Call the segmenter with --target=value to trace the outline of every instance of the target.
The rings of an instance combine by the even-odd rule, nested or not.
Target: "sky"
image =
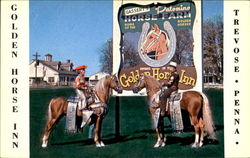
[[[99,61],[100,55],[100,50],[107,41],[108,39],[112,38],[112,34],[113,8],[111,0],[93,1],[89,1],[85,0],[81,1],[69,1],[65,0],[63,1],[30,1],[30,60],[34,59],[34,55],[37,51],[40,56],[39,59],[44,60],[44,55],[49,53],[53,55],[53,61],[60,61],[65,62],[69,59],[72,61],[75,67],[82,65],[86,65],[88,66],[86,74],[88,76],[100,71],[100,65]],[[204,20],[218,14],[223,14],[223,1],[206,0],[203,4],[203,10]]]
[[[203,1],[203,16],[204,20],[209,19],[207,18],[212,18],[214,16],[219,14],[223,15],[223,1],[221,0],[207,0]]]

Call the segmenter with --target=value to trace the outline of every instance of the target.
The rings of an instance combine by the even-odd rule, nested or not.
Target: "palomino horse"
[[[187,92],[183,92],[183,96],[180,102],[181,109],[185,110],[188,112],[195,129],[195,141],[192,147],[200,147],[203,145],[204,135],[204,131],[205,131],[209,134],[212,139],[216,139],[216,136],[213,127],[213,122],[211,113],[208,99],[204,93],[195,91],[185,91]],[[151,101],[152,97],[158,92],[159,92],[161,88],[160,83],[156,79],[151,76],[147,75],[141,75],[138,82],[135,86],[133,90],[134,94],[140,91],[141,89],[146,88],[148,100]],[[157,141],[154,147],[156,147],[165,146],[164,135],[164,126],[163,117],[160,116],[158,124],[156,128],[157,140]],[[153,104],[157,106],[151,106],[149,107],[149,111],[151,115],[151,118],[154,119],[153,115],[154,117],[155,112],[159,107],[159,103],[155,103]],[[169,115],[169,108],[167,114]]]
[[[110,95],[110,90],[113,89],[119,93],[121,93],[122,89],[120,85],[116,76],[112,74],[112,76],[108,75],[103,78],[97,82],[96,86],[94,88],[94,92],[96,95],[99,101],[94,103],[90,105],[90,108],[93,107],[93,114],[96,115],[95,125],[94,130],[94,140],[96,144],[97,147],[101,147],[106,145],[101,141],[101,134],[100,136],[101,131],[101,127],[102,121],[104,117],[105,112],[107,103]],[[43,137],[42,142],[42,147],[47,147],[48,141],[48,139],[53,128],[53,127],[59,119],[62,116],[66,115],[67,111],[68,104],[67,100],[61,97],[57,97],[59,98],[54,98],[50,101],[48,109],[48,120]],[[82,116],[82,115],[81,111],[77,110],[77,116]]]
[[[151,30],[147,35],[145,40],[141,47],[141,52],[142,54],[146,54],[150,53],[149,57],[154,57],[155,60],[159,60],[163,58],[167,55],[168,51],[169,40],[168,39],[167,35],[164,31],[160,30],[157,24],[154,24],[154,26],[152,26]],[[150,54],[151,52],[155,52],[155,54],[153,55]]]

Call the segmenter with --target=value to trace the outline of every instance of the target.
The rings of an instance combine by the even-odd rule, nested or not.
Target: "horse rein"
[[[139,92],[142,88],[139,86],[141,83],[143,79],[144,81],[144,76],[141,76],[139,79],[137,84],[135,85],[138,89]],[[147,92],[146,90],[147,94],[152,91],[159,90],[162,88],[156,87],[155,88],[147,90]]]
[[[157,36],[154,40],[150,42],[148,46],[147,45],[146,50],[153,46],[158,40],[162,32],[161,29],[158,35],[155,31],[151,31],[150,36],[152,33],[155,34]]]
[[[120,84],[118,78],[117,80],[117,76],[116,75],[112,75],[111,78],[111,79],[115,84],[115,89],[114,87],[115,91],[120,91],[119,90],[120,86],[118,85]],[[119,93],[120,92],[118,92],[118,93]]]

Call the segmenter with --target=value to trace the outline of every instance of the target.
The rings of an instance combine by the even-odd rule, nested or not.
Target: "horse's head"
[[[167,35],[164,31],[160,30],[160,29],[157,24],[154,24],[151,29],[149,33],[147,35],[144,42],[141,47],[141,53],[143,54],[147,54],[151,52],[155,52],[155,56],[154,56],[156,60],[157,60],[161,59],[165,57],[168,51],[168,45],[169,43]]]
[[[146,85],[145,80],[145,76],[142,74],[141,74],[137,82],[134,86],[132,90],[134,92],[132,93],[137,93],[143,89]]]
[[[110,87],[116,91],[116,92],[120,94],[121,92],[122,94],[122,86],[121,86],[117,77],[115,73],[114,75],[111,75],[110,80]]]
[[[160,82],[156,80],[153,76],[142,74],[139,78],[137,82],[134,86],[133,91],[134,93],[138,93],[140,91],[144,88],[146,88],[148,92],[151,91],[157,91],[159,90],[161,86]]]
[[[158,46],[159,38],[161,35],[161,31],[158,26],[157,24],[154,24],[151,29],[149,33],[148,33],[144,42],[141,47],[141,52],[144,54],[154,51],[156,51],[156,50]]]

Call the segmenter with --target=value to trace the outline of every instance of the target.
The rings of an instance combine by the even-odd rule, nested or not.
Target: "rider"
[[[164,116],[165,115],[166,107],[166,103],[168,98],[170,97],[171,93],[178,90],[179,74],[178,75],[177,70],[176,68],[177,64],[178,63],[171,61],[169,65],[167,66],[167,70],[171,71],[170,72],[170,78],[166,81],[168,82],[164,82],[163,80],[162,87],[167,86],[167,89],[164,89],[161,93],[160,98],[160,102],[161,116]]]
[[[81,102],[81,106],[78,108],[81,110],[85,109],[86,107],[87,109],[86,97],[84,93],[84,91],[86,91],[88,87],[88,83],[85,79],[85,69],[88,67],[85,65],[81,65],[83,66],[76,67],[75,70],[78,70],[79,73],[75,80],[75,84],[76,92],[77,96],[80,98]]]

